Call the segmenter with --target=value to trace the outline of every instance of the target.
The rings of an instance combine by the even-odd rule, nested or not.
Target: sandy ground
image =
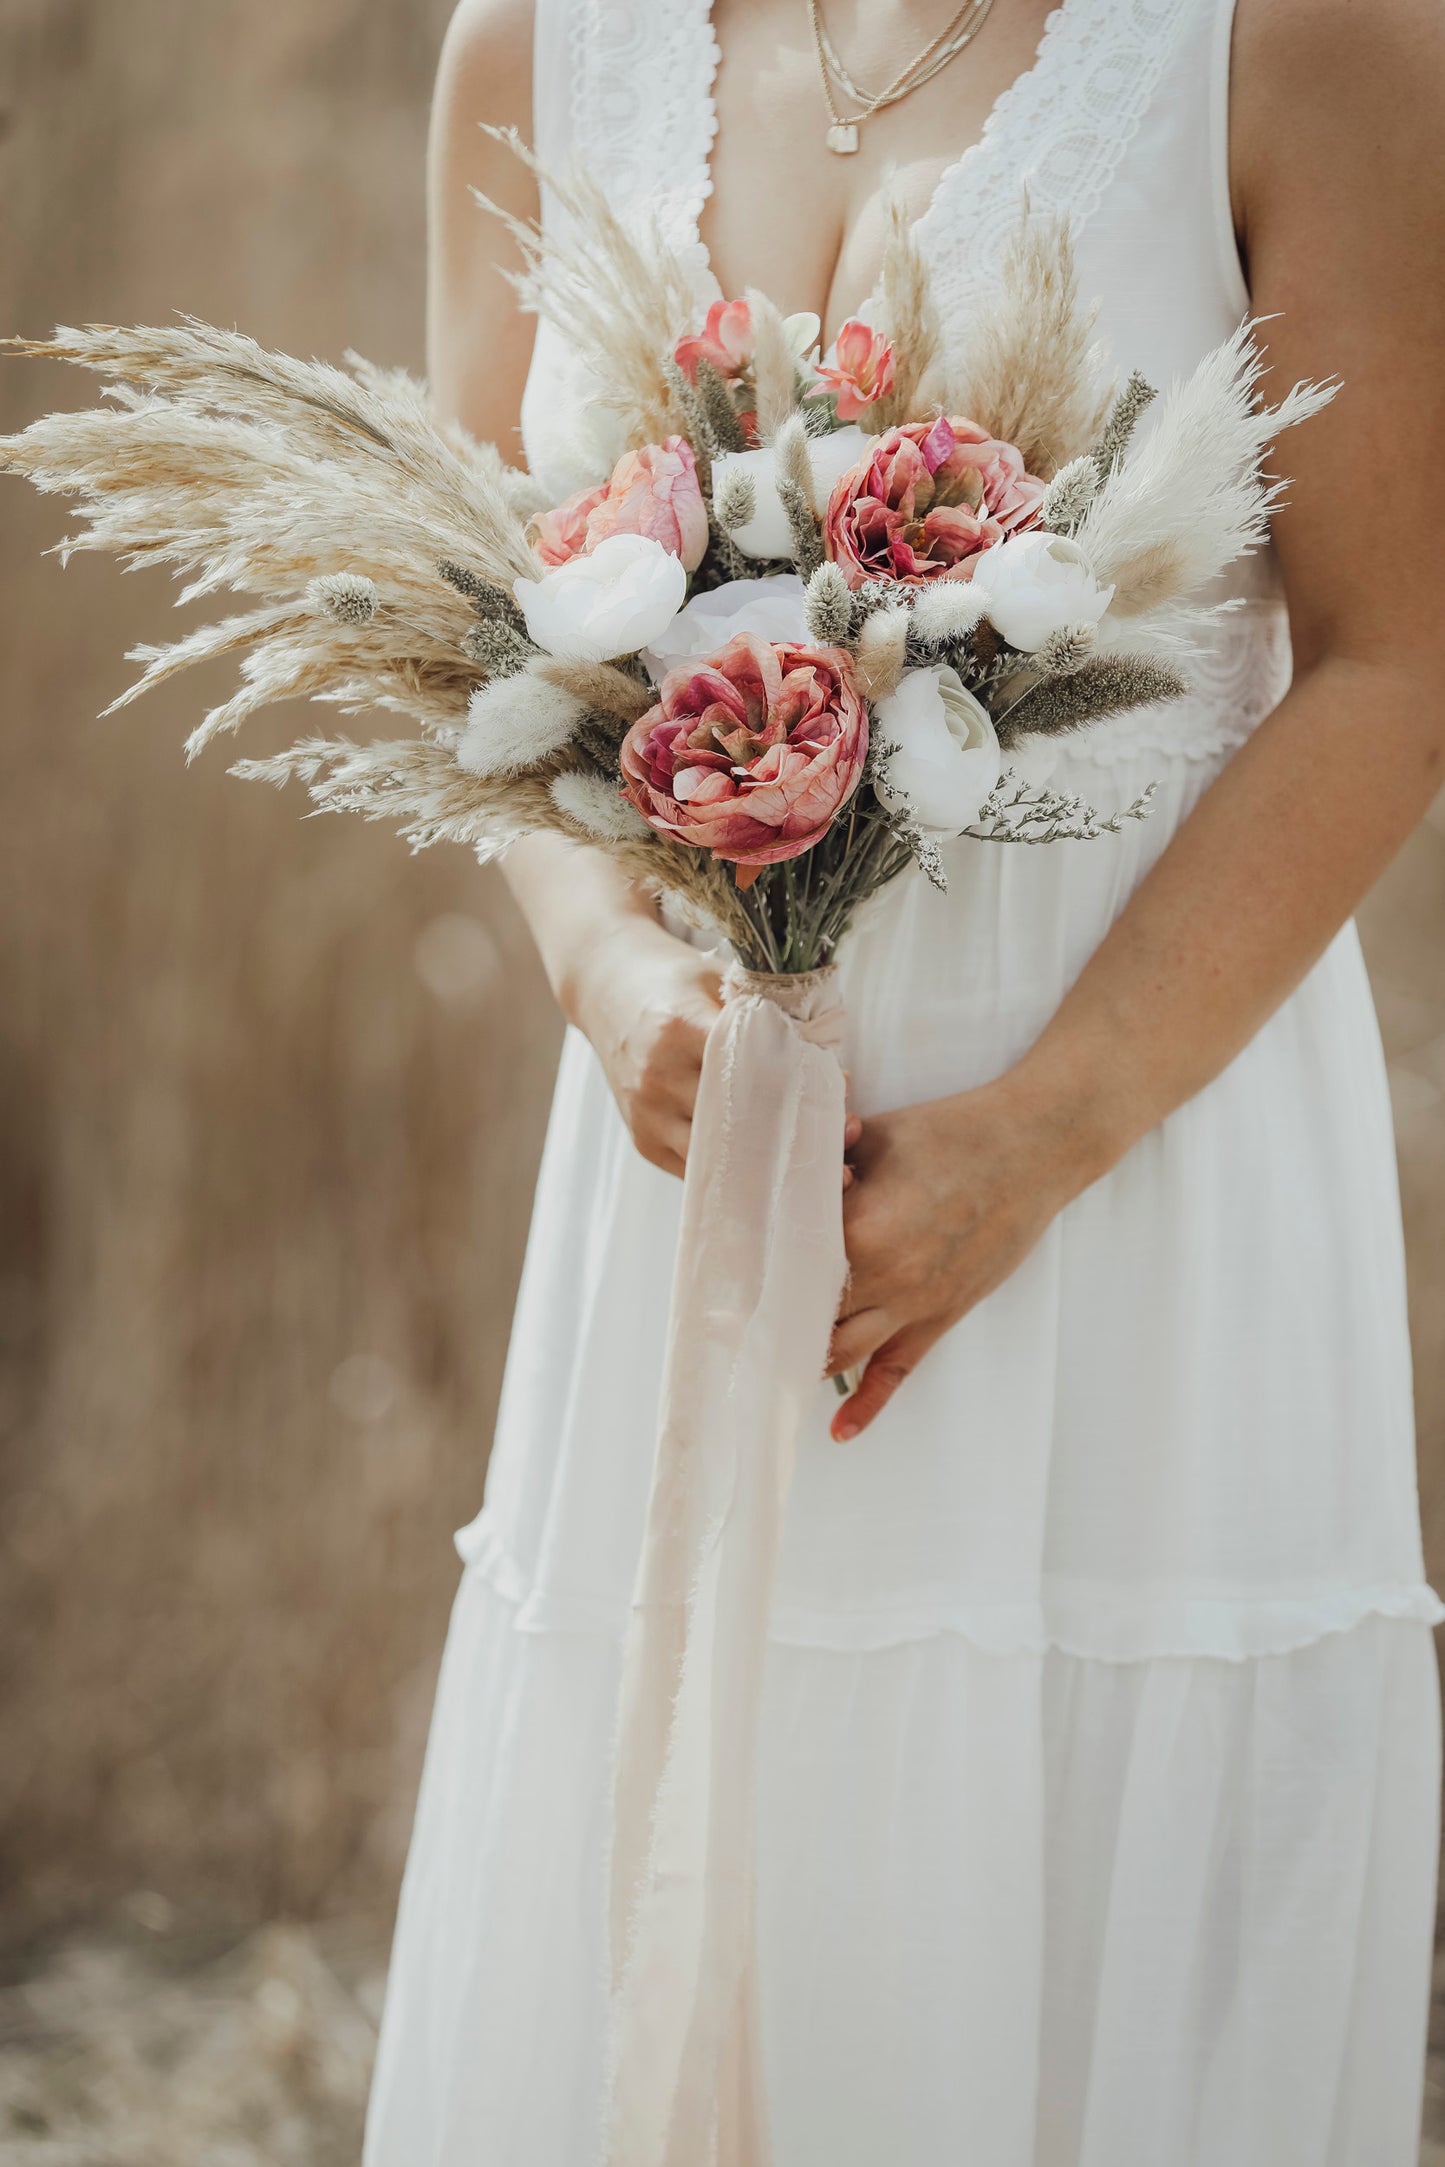
[[[76,1937],[14,1959],[0,1976],[0,2167],[355,2167],[384,1973],[384,1943],[374,1930],[342,1924],[317,1929],[275,1924],[242,1939],[176,1930],[162,1898],[134,1898],[123,1922],[102,1934]],[[1445,2167],[1445,1958],[1437,1958],[1422,2167]]]

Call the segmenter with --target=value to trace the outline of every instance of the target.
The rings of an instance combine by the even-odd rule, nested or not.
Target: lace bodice
[[[1229,42],[1233,0],[1065,0],[1048,18],[1034,65],[1000,96],[980,137],[944,173],[916,229],[929,258],[946,328],[959,332],[1026,189],[1035,208],[1067,214],[1074,225],[1082,288],[1099,301],[1101,329],[1120,362],[1162,384],[1183,373],[1233,329],[1250,305],[1233,238],[1227,175]],[[711,187],[711,154],[717,128],[713,89],[720,56],[709,0],[538,0],[535,134],[545,163],[580,157],[621,212],[646,202],[695,263],[701,289],[711,278],[698,224]],[[1231,591],[1246,606],[1217,621],[1193,670],[1196,688],[1188,700],[1119,718],[1077,742],[1093,761],[1112,764],[1143,750],[1212,760],[1242,740],[1279,698],[1289,681],[1289,642],[1269,556],[1241,568]],[[610,450],[559,334],[542,326],[522,418],[529,463],[558,496],[596,477]]]

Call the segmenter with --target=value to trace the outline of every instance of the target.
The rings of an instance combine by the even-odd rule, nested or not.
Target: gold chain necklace
[[[935,76],[977,34],[992,5],[992,0],[967,0],[940,33],[875,96],[862,91],[843,66],[822,16],[820,0],[808,0],[808,10],[829,119],[826,140],[828,147],[841,156],[857,151],[859,124],[883,108],[901,100]],[[859,107],[852,113],[841,112],[833,96],[833,76]]]

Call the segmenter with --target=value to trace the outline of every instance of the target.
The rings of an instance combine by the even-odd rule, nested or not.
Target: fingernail
[[[846,1422],[837,1425],[834,1430],[835,1440],[839,1442],[850,1442],[858,1435],[858,1426],[854,1423]]]

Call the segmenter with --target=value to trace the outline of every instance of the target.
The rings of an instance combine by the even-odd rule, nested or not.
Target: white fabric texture
[[[1415,2167],[1432,1917],[1438,1749],[1432,1595],[1421,1567],[1400,1221],[1383,1059],[1356,936],[1349,927],[1241,1056],[1061,1215],[1025,1265],[936,1348],[862,1440],[833,1446],[825,1387],[807,1411],[783,1536],[765,1677],[759,1832],[761,2025],[776,2167],[933,2167]],[[636,1158],[587,1045],[568,1034],[481,1517],[458,1538],[464,1561],[402,1904],[368,2136],[367,2167],[598,2167],[603,2142],[609,1811],[621,1654],[650,1481],[680,1186]],[[908,876],[871,906],[840,967],[851,1100],[864,1115],[994,1078],[1026,1049],[1201,792],[1288,686],[1289,638],[1268,556],[1241,572],[1187,702],[1119,719],[1070,749],[1057,781],[1110,805],[1159,780],[1154,817],[1102,843],[1045,849],[950,845],[946,896]],[[1249,303],[1230,239],[1226,173],[1229,0],[1067,0],[983,138],[946,176],[919,228],[952,310],[965,309],[1021,187],[1079,221],[1081,276],[1119,363],[1167,383],[1229,333]],[[655,197],[687,245],[707,193],[716,45],[705,0],[539,0],[536,132],[545,157],[582,149],[620,206]],[[560,495],[577,476],[576,372],[544,328],[523,413],[529,458]]]

